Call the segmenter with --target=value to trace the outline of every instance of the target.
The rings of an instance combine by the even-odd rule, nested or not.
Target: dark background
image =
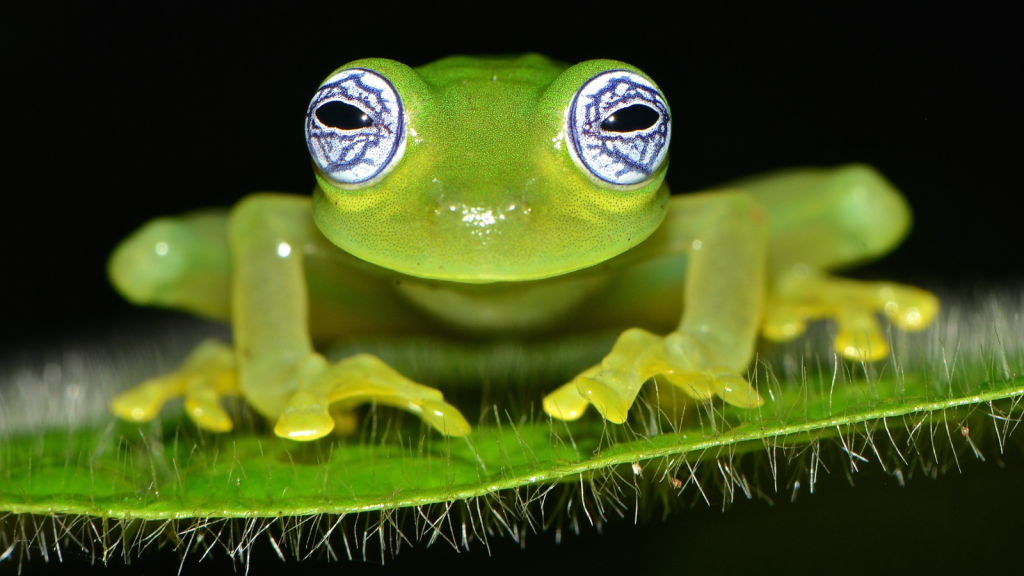
[[[0,211],[4,304],[0,309],[0,356],[82,339],[167,315],[130,308],[109,289],[104,279],[104,259],[117,241],[149,218],[204,206],[229,205],[253,190],[308,192],[314,184],[302,132],[303,113],[319,82],[338,66],[359,57],[384,56],[415,66],[449,54],[539,52],[570,62],[599,57],[622,59],[642,68],[661,85],[673,108],[675,125],[670,180],[675,191],[692,190],[760,171],[794,165],[828,165],[856,161],[872,163],[902,189],[916,212],[915,230],[898,251],[856,273],[946,288],[1017,286],[1024,270],[1020,237],[1022,54],[1018,18],[975,2],[955,10],[867,3],[712,3],[701,9],[639,2],[554,4],[308,2],[193,5],[181,2],[139,2],[132,7],[95,3],[27,3],[0,18],[3,207]],[[899,490],[877,472],[853,491],[839,475],[827,481],[824,493],[774,507],[748,502],[723,515],[716,509],[677,514],[667,525],[618,523],[599,536],[591,531],[555,547],[551,535],[534,536],[525,551],[506,541],[489,561],[481,552],[459,557],[437,549],[406,550],[394,567],[520,573],[529,570],[611,567],[620,571],[674,568],[695,573],[774,566],[797,572],[821,569],[946,568],[1009,561],[1010,527],[1022,517],[1020,458],[1005,472],[990,462],[966,475],[916,481]],[[168,551],[133,569],[133,573],[169,573],[176,556]],[[309,564],[293,569],[318,571],[326,565]],[[65,573],[84,567],[73,560]],[[36,564],[37,574],[55,568]]]

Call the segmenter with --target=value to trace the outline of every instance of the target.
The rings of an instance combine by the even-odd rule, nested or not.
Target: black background
[[[904,191],[915,211],[915,230],[896,252],[856,273],[861,277],[884,277],[942,288],[1017,286],[1024,270],[1020,238],[1022,57],[1018,18],[977,3],[954,9],[865,3],[712,3],[702,9],[638,2],[555,4],[308,2],[193,5],[181,2],[138,2],[133,7],[94,3],[28,3],[1,18],[3,203],[0,211],[4,304],[0,309],[2,356],[104,333],[158,316],[129,307],[107,287],[104,260],[115,242],[149,218],[205,206],[230,204],[253,190],[308,192],[314,184],[301,130],[307,101],[326,74],[355,57],[384,56],[417,66],[448,54],[539,52],[570,62],[599,57],[617,58],[639,66],[660,84],[672,105],[675,125],[669,179],[676,191],[692,190],[771,168],[861,161],[875,165]],[[711,571],[784,567],[789,571],[966,567],[1009,562],[1010,527],[1022,517],[1021,460],[1002,472],[991,462],[967,475],[917,481],[899,490],[876,471],[852,491],[840,475],[827,481],[825,493],[774,507],[748,502],[727,513],[699,509],[636,528],[623,520],[598,537],[592,530],[555,547],[550,534],[534,536],[524,551],[506,541],[489,561],[482,552],[460,556],[436,549],[405,551],[393,565],[395,569],[505,572],[582,569]],[[132,569],[133,573],[170,573],[175,556],[167,551]],[[368,566],[305,564],[298,570],[371,570]],[[259,563],[256,571],[278,571],[280,564]],[[84,566],[72,558],[67,574]],[[55,569],[35,564],[36,574]]]

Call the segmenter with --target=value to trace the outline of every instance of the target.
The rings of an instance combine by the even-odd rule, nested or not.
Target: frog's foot
[[[150,379],[114,398],[110,405],[112,412],[123,419],[138,422],[150,421],[157,416],[165,402],[175,397],[184,396],[186,413],[200,428],[214,432],[226,432],[232,430],[233,424],[220,402],[221,397],[239,394],[234,352],[227,344],[214,340],[206,340],[197,346],[188,356],[180,369],[170,374]]]
[[[890,348],[875,315],[882,312],[899,328],[906,331],[917,331],[926,328],[933,320],[939,309],[938,299],[931,293],[915,287],[886,282],[863,282],[823,276],[811,278],[788,278],[779,284],[767,299],[761,330],[766,339],[778,342],[789,341],[805,332],[807,321],[824,318],[834,318],[837,325],[835,348],[845,358],[856,361],[876,361],[886,357]]]
[[[593,404],[606,419],[614,423],[625,423],[627,414],[642,386],[650,377],[659,376],[677,387],[685,394],[699,401],[709,401],[716,394],[727,403],[744,408],[753,408],[763,404],[763,400],[744,378],[729,369],[718,367],[705,367],[702,360],[707,355],[701,352],[701,344],[694,338],[676,332],[663,338],[635,327],[624,332],[601,364],[588,369],[544,398],[543,405],[545,412],[557,419],[574,420],[582,416],[588,404]]]
[[[357,405],[371,402],[396,407],[415,414],[443,434],[450,436],[463,436],[469,433],[470,425],[457,409],[444,401],[442,393],[435,389],[414,382],[406,378],[376,357],[368,354],[360,354],[330,365],[321,355],[313,354],[307,358],[299,370],[299,390],[293,394],[278,420],[274,430],[278,436],[295,440],[308,441],[324,437],[335,428],[337,414],[343,414]],[[328,407],[336,413],[334,418]]]

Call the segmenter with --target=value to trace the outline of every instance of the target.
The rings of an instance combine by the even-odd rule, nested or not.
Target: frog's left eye
[[[600,180],[615,185],[637,185],[649,180],[661,166],[667,154],[671,133],[671,120],[665,99],[652,83],[638,74],[624,70],[611,70],[597,75],[586,82],[576,94],[567,112],[567,132],[571,137],[570,153],[577,164]]]
[[[315,162],[325,175],[337,183],[355,185],[364,184],[386,173],[397,164],[404,152],[406,142],[404,113],[401,100],[393,85],[384,77],[370,70],[354,68],[339,72],[324,82],[313,98],[308,108],[305,126],[307,145]]]

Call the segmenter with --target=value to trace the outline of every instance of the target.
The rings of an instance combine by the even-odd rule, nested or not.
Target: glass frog
[[[939,302],[927,291],[894,283],[844,280],[826,273],[888,253],[908,232],[911,216],[904,198],[877,171],[863,165],[785,170],[738,181],[711,191],[670,197],[665,178],[673,129],[671,108],[655,82],[637,68],[614,60],[592,60],[570,66],[533,54],[518,57],[450,57],[414,69],[389,59],[356,59],[331,74],[316,91],[306,115],[305,132],[317,183],[311,197],[271,193],[251,194],[228,211],[203,211],[150,221],[120,244],[109,259],[109,277],[130,302],[183,310],[232,323],[234,343],[207,341],[198,346],[178,371],[145,382],[113,399],[112,410],[126,420],[154,419],[167,399],[183,395],[187,413],[201,429],[226,432],[234,426],[219,399],[236,394],[274,423],[276,435],[301,441],[324,437],[358,404],[373,402],[411,411],[444,435],[461,436],[471,431],[467,419],[436,390],[411,381],[374,356],[364,354],[329,363],[313,345],[352,335],[459,333],[476,337],[519,337],[616,327],[625,329],[603,361],[542,399],[549,416],[572,421],[593,405],[607,421],[621,424],[644,382],[657,375],[700,402],[717,397],[742,408],[758,407],[764,401],[744,377],[759,334],[775,342],[799,337],[809,319],[832,318],[837,324],[836,349],[846,358],[871,362],[887,355],[888,346],[875,314],[884,313],[902,330],[921,330],[935,317]]]

